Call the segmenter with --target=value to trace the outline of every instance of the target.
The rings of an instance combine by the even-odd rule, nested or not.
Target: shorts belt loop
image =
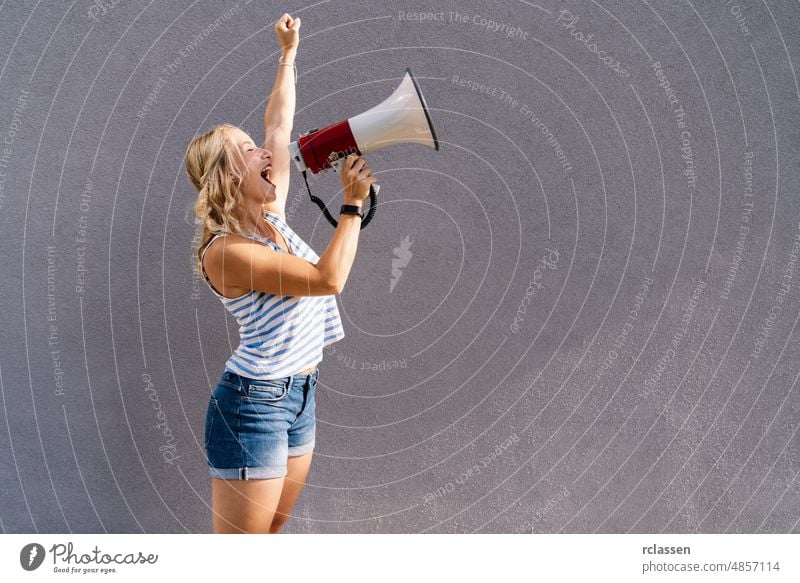
[[[287,390],[290,390],[293,385],[294,375],[289,375],[288,379],[288,383]]]

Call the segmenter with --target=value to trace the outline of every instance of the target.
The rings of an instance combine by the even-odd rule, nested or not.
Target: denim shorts
[[[205,446],[210,477],[226,479],[260,479],[281,477],[287,475],[287,457],[303,455],[313,450],[315,442],[315,391],[319,374],[319,368],[308,374],[299,374],[273,380],[255,380],[226,371],[209,397],[205,423]]]

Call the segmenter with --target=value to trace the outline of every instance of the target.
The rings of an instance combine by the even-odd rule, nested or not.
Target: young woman
[[[288,147],[295,108],[294,63],[299,37],[300,20],[284,14],[274,27],[282,52],[273,91],[264,115],[266,141],[259,148],[246,132],[230,124],[219,125],[192,140],[185,158],[187,176],[199,193],[194,209],[203,229],[197,252],[198,270],[240,326],[240,345],[226,363],[225,370],[209,398],[205,422],[205,445],[211,479],[213,533],[277,533],[286,522],[306,480],[315,441],[315,393],[323,347],[344,337],[335,297],[345,285],[355,256],[361,223],[360,214],[342,213],[327,249],[320,258],[285,222],[285,205],[289,188],[290,162]],[[348,156],[340,176],[344,189],[344,203],[361,207],[375,179],[362,156]]]

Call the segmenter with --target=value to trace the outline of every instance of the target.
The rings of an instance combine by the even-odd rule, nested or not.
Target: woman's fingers
[[[293,20],[288,13],[284,13],[278,20],[276,24],[276,29],[281,31],[285,31],[292,26]]]
[[[366,159],[356,154],[347,155],[345,166],[349,173],[351,178],[356,181],[369,177],[372,173],[372,169],[367,163]]]
[[[348,157],[349,163],[346,165],[349,171],[354,174],[357,174],[365,164],[366,162],[364,159],[356,156],[355,159],[350,162]]]

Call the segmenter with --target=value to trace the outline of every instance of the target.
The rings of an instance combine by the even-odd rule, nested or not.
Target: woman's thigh
[[[212,529],[214,533],[268,533],[282,494],[285,477],[265,479],[245,480],[211,478],[212,508]]]
[[[282,491],[276,513],[272,523],[273,529],[286,523],[291,516],[294,505],[300,496],[305,486],[313,455],[313,451],[303,455],[288,458],[288,472],[285,478]]]

